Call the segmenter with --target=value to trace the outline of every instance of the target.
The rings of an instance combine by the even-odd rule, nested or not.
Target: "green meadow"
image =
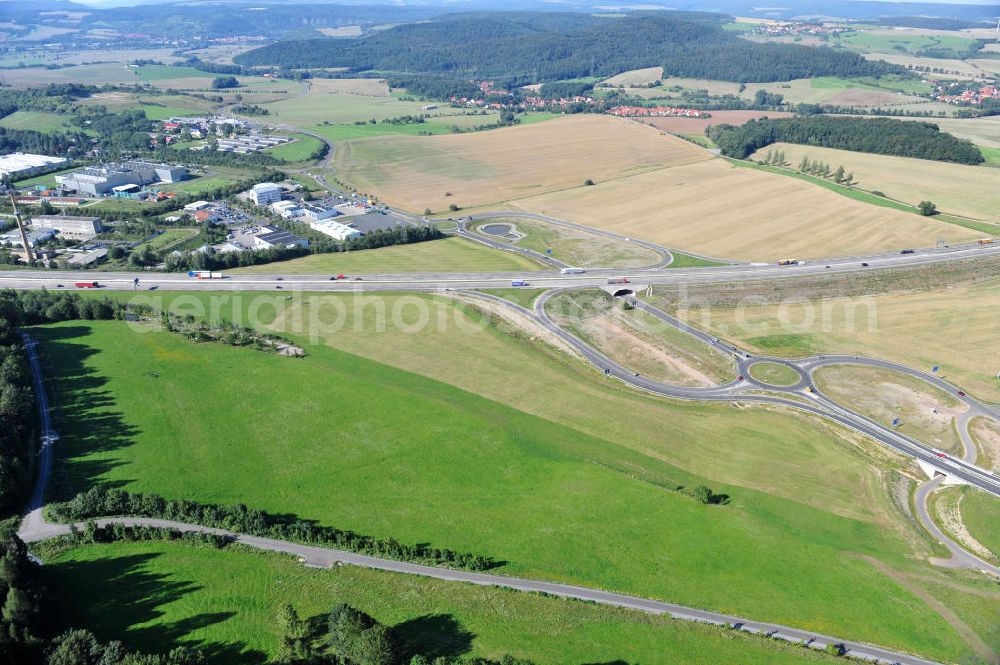
[[[487,385],[493,373],[527,378],[504,386],[541,405],[522,408],[326,345],[308,345],[306,359],[291,359],[246,349],[194,344],[167,333],[134,330],[124,323],[77,321],[37,328],[61,437],[54,491],[64,496],[98,483],[206,502],[241,503],[374,535],[486,554],[506,562],[504,573],[596,586],[764,619],[911,650],[936,658],[959,659],[968,649],[954,628],[916,595],[878,570],[867,557],[896,569],[930,570],[913,560],[915,542],[885,512],[887,501],[864,459],[837,444],[831,431],[771,410],[673,403],[632,394],[578,375],[583,371],[519,341],[524,333],[506,334],[492,328],[441,333],[440,311],[458,316],[438,299],[411,295],[388,298],[369,296],[339,301],[362,312],[327,337],[365,354],[386,347],[386,361],[400,363],[394,354],[423,349],[442,380]],[[275,327],[338,317],[336,304],[271,294],[263,300]],[[727,461],[702,466],[703,476],[666,461],[673,453],[724,444],[740,470],[726,471]],[[786,489],[767,491],[768,457],[741,464],[741,453],[767,446],[787,448],[795,471],[782,471]],[[621,428],[612,415],[604,426],[562,422],[569,407],[595,416],[618,410],[639,425],[655,415],[655,427],[633,440],[636,425]],[[831,480],[797,484],[819,469],[839,468],[837,488],[872,504],[843,511]],[[688,494],[699,483],[732,496],[729,506],[702,506]],[[466,360],[445,367],[436,350],[439,336]],[[390,323],[384,335],[367,323],[382,307]],[[256,306],[248,299],[219,313],[230,316]],[[410,324],[427,302],[432,313],[423,326]],[[719,483],[717,477],[743,473],[746,484]],[[563,392],[569,373],[582,389]],[[491,365],[498,346],[506,351],[500,366]],[[209,302],[205,294],[185,297],[192,303]],[[548,391],[538,396],[532,382],[544,384]],[[482,361],[465,349],[481,349]]]
[[[668,665],[698,665],[709,652],[717,662],[737,662],[749,665],[778,665],[836,661],[832,656],[712,626],[691,624],[637,612],[497,588],[481,587],[346,566],[327,570],[306,569],[291,558],[235,546],[223,551],[181,543],[145,543],[84,546],[45,554],[47,579],[78,623],[92,626],[103,639],[122,639],[128,646],[148,651],[169,649],[177,641],[201,647],[212,663],[258,663],[276,656],[281,639],[276,619],[283,603],[291,601],[303,618],[321,618],[335,603],[344,602],[363,610],[391,628],[405,654],[419,652],[433,656],[501,658],[506,653],[538,663],[606,663],[624,661]]]

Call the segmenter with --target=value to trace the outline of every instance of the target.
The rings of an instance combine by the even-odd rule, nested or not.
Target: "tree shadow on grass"
[[[165,606],[204,588],[194,582],[178,580],[173,576],[148,570],[149,565],[160,556],[154,552],[82,561],[73,561],[46,566],[44,570],[49,584],[61,600],[65,621],[73,626],[90,628],[101,641],[120,640],[128,647],[145,653],[166,652],[180,644],[201,649],[211,663],[246,663],[253,665],[267,662],[266,654],[247,648],[244,642],[221,643],[208,642],[190,637],[199,629],[226,621],[236,616],[233,611],[207,612],[191,615],[177,621],[146,625],[165,616]]]
[[[63,500],[98,483],[120,487],[128,481],[109,483],[101,480],[102,475],[125,462],[117,458],[95,460],[81,458],[96,453],[106,453],[130,446],[140,431],[125,421],[123,414],[117,408],[116,395],[104,388],[109,380],[86,366],[86,360],[101,351],[86,344],[85,339],[91,330],[82,326],[34,327],[30,334],[40,342],[39,355],[52,407],[53,426],[60,438],[55,447],[55,462],[52,482],[46,497],[50,500]]]
[[[439,657],[453,658],[470,653],[475,634],[465,629],[455,617],[449,614],[428,614],[398,624],[391,629],[398,642],[403,657],[401,662],[408,662],[415,654],[421,654],[432,660]]]

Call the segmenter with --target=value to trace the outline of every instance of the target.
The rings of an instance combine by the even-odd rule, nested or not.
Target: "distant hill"
[[[605,77],[633,69],[663,65],[665,75],[747,82],[781,81],[814,76],[852,76],[906,73],[902,68],[882,62],[871,62],[853,53],[797,45],[752,43],[721,28],[729,16],[697,12],[637,13],[618,18],[575,13],[485,12],[469,14],[451,14],[426,22],[403,25],[351,41],[327,39],[290,40],[261,47],[235,58],[243,66],[275,66],[291,68],[345,67],[354,70],[447,75],[455,77],[493,79],[518,84],[586,77]]]

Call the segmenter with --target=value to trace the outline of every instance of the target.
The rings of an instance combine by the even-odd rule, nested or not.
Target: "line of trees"
[[[401,543],[391,538],[380,539],[346,530],[321,525],[294,517],[273,515],[241,504],[231,505],[200,504],[186,499],[168,500],[154,493],[132,493],[117,489],[94,487],[65,502],[53,504],[50,508],[52,517],[64,521],[77,521],[110,516],[138,516],[173,520],[229,530],[249,535],[331,546],[342,549],[369,555],[406,561],[416,561],[470,570],[488,570],[503,564],[490,557],[432,547],[425,543],[410,545]]]
[[[217,252],[210,248],[208,250],[177,255],[171,254],[165,257],[165,269],[170,272],[193,270],[225,270],[241,267],[278,262],[315,254],[337,253],[424,242],[444,238],[445,234],[435,227],[428,226],[412,227],[398,227],[370,232],[346,241],[337,241],[311,230],[307,225],[283,220],[274,224],[308,238],[312,241],[309,247],[275,247],[239,252]]]
[[[818,115],[812,116],[776,119],[764,118],[749,121],[740,127],[724,124],[710,127],[706,133],[719,147],[723,155],[743,160],[758,150],[774,143],[781,142],[818,146],[852,151],[917,158],[974,165],[984,162],[984,156],[975,145],[944,132],[934,123],[879,118],[837,117]]]
[[[4,424],[0,431],[0,510],[6,513],[20,507],[23,499],[31,484],[32,460],[32,442],[35,431],[32,421],[34,392],[22,342],[15,329],[17,322],[16,313],[0,299],[0,421]]]

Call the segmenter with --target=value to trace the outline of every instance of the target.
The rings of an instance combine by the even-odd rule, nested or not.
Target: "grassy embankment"
[[[610,662],[625,658],[672,665],[696,665],[710,652],[716,660],[757,665],[833,662],[833,657],[714,627],[689,624],[640,613],[500,589],[451,583],[348,566],[329,570],[306,569],[291,558],[235,547],[222,551],[179,543],[121,543],[110,545],[92,545],[46,554],[48,579],[77,624],[91,626],[103,639],[121,639],[134,649],[167,651],[176,639],[199,643],[213,664],[258,662],[276,656],[281,636],[276,620],[282,603],[291,602],[304,618],[319,617],[340,601],[360,608],[391,627],[405,654],[417,651],[434,656],[500,657],[507,653],[539,663],[572,662]]]
[[[447,238],[428,242],[330,254],[317,254],[281,262],[236,269],[231,273],[270,274],[309,274],[368,273],[395,274],[416,272],[535,271],[543,267],[531,259],[510,252],[500,251],[460,238]]]
[[[853,448],[840,445],[827,429],[763,409],[735,412],[726,407],[670,404],[594,380],[592,373],[511,336],[470,325],[439,332],[440,325],[410,329],[424,302],[431,322],[457,315],[447,301],[421,296],[288,300],[273,294],[265,297],[281,312],[272,325],[331,319],[316,312],[320,304],[367,305],[345,327],[327,333],[325,341],[457,384],[468,392],[320,345],[302,362],[228,347],[196,346],[169,335],[131,333],[123,324],[76,322],[40,329],[47,371],[63,376],[53,384],[63,454],[62,479],[76,488],[103,481],[197,500],[245,503],[369,533],[485,552],[509,562],[504,571],[615,588],[802,625],[951,658],[965,649],[952,629],[924,603],[854,554],[873,556],[897,569],[912,569],[911,548],[922,547],[893,516],[876,473]],[[705,507],[670,489],[705,481],[736,498],[731,506]],[[402,319],[383,334],[371,335],[380,302]],[[260,419],[249,429],[244,405],[259,405],[261,394],[279,418]],[[227,305],[243,313],[250,299]],[[890,613],[898,619],[889,626],[877,619]],[[178,296],[205,303],[205,294]],[[588,536],[599,523],[602,538]],[[828,469],[841,470],[835,484]]]

